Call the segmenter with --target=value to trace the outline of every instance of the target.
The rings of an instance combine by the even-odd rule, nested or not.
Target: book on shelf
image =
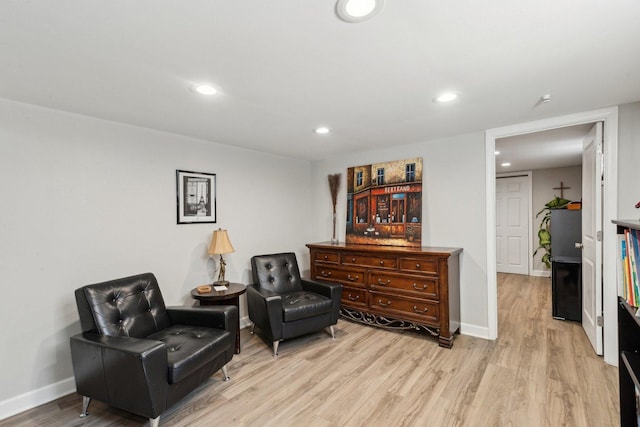
[[[630,229],[629,232],[631,248],[630,248],[632,255],[633,264],[632,275],[634,286],[634,294],[636,303],[640,303],[640,288],[639,284],[640,276],[640,254],[638,242],[638,237],[637,230]]]
[[[622,284],[622,288],[623,298],[632,306],[637,308],[640,304],[640,230],[629,229],[625,229],[623,234],[619,235],[618,255],[620,260],[620,267],[618,273],[618,278]]]

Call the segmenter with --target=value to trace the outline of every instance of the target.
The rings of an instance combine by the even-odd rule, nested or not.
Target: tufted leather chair
[[[147,273],[86,286],[74,291],[83,332],[71,337],[70,345],[77,392],[83,396],[82,418],[86,416],[91,399],[96,399],[124,410],[149,418],[152,427],[159,424],[160,414],[206,380],[218,369],[222,369],[224,380],[228,380],[226,365],[233,357],[237,322],[237,308],[233,306],[181,307],[166,308],[155,275]]]
[[[301,278],[295,253],[280,253],[276,254],[255,256],[251,259],[253,283],[247,287],[247,297],[249,316],[252,323],[252,334],[256,325],[273,343],[273,355],[277,356],[279,342],[284,339],[288,339],[329,327],[331,335],[335,338],[333,326],[337,323],[339,313],[342,290],[342,285],[322,283],[306,280]]]

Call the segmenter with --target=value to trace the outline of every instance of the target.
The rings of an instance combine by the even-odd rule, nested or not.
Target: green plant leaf
[[[545,229],[541,229],[538,231],[539,243],[541,246],[548,245],[551,243],[551,235],[549,231]]]
[[[547,268],[551,268],[551,255],[548,253],[544,255],[541,260],[547,267]]]
[[[571,201],[566,199],[558,197],[555,197],[555,198],[548,202],[545,206],[550,209],[555,209],[565,207]]]

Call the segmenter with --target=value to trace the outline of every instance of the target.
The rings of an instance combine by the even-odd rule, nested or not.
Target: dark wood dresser
[[[349,319],[368,324],[393,329],[411,329],[428,333],[438,337],[440,346],[451,349],[454,334],[459,333],[460,315],[459,255],[463,249],[458,248],[377,246],[326,242],[305,245],[310,249],[310,273],[313,280],[339,283],[343,285],[341,315]]]

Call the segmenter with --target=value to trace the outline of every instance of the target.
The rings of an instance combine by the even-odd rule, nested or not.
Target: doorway
[[[487,280],[488,338],[494,339],[498,338],[497,308],[496,234],[496,209],[495,178],[496,174],[495,155],[496,139],[580,124],[603,121],[605,130],[604,136],[606,153],[604,169],[603,204],[602,218],[603,276],[604,358],[607,363],[617,366],[617,345],[616,298],[617,294],[616,275],[616,228],[610,221],[616,217],[617,209],[617,149],[618,107],[603,109],[505,127],[487,130],[485,136],[487,215]]]

